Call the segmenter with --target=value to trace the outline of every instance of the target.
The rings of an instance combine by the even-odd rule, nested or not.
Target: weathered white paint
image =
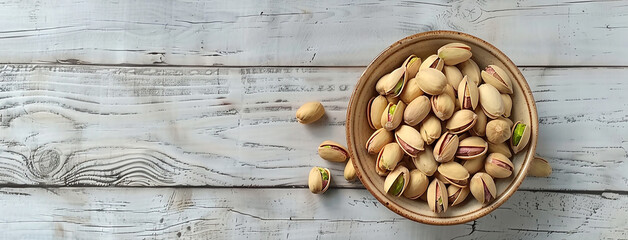
[[[50,189],[34,188],[1,188],[0,193],[0,211],[2,215],[0,222],[0,239],[51,239],[56,238],[79,239],[127,239],[131,238],[172,239],[179,237],[187,239],[209,238],[214,239],[313,239],[318,238],[343,239],[451,239],[455,238],[476,239],[620,239],[628,237],[627,195],[612,193],[580,194],[518,191],[508,202],[488,216],[467,224],[445,227],[433,226],[415,223],[393,213],[383,206],[365,190],[357,189],[330,190],[326,195],[313,195],[306,189],[219,189],[193,188],[181,189],[159,188],[54,188]]]
[[[2,120],[0,127],[0,182],[7,184],[62,186],[66,185],[115,186],[234,186],[245,187],[268,186],[274,187],[305,186],[307,173],[312,166],[319,165],[331,168],[335,187],[361,187],[342,180],[343,164],[327,162],[317,157],[316,148],[321,141],[329,139],[344,142],[344,126],[346,106],[353,87],[363,68],[314,68],[264,67],[258,68],[112,67],[41,65],[6,65],[0,72],[0,101]],[[626,99],[628,68],[522,68],[536,97],[541,124],[538,154],[552,162],[554,172],[550,178],[525,180],[522,189],[575,190],[628,190],[627,138]],[[312,100],[321,100],[328,111],[323,121],[307,126],[297,123],[294,117],[296,109],[303,103]]]
[[[418,1],[364,1],[354,2],[327,0],[323,1],[198,1],[120,1],[112,0],[95,2],[82,0],[30,1],[5,1],[0,4],[0,20],[3,24],[0,34],[0,63],[51,63],[213,65],[250,65],[364,66],[386,47],[401,38],[420,32],[442,29],[456,30],[469,33],[484,39],[501,49],[518,64],[539,66],[548,65],[628,65],[628,50],[625,46],[628,30],[626,26],[628,6],[625,1],[489,1],[467,0],[445,1],[434,0]]]

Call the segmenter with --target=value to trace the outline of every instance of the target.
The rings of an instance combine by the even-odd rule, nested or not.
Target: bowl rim
[[[531,162],[534,156],[536,149],[538,134],[538,118],[536,105],[532,93],[526,79],[515,64],[506,55],[493,45],[479,38],[469,34],[460,32],[444,30],[438,30],[419,33],[408,36],[392,44],[380,53],[369,64],[361,75],[352,93],[347,110],[346,117],[346,137],[349,153],[358,177],[368,191],[383,205],[392,211],[406,218],[417,222],[434,225],[453,225],[465,223],[475,220],[488,214],[500,206],[505,202],[516,192],[526,176]],[[491,203],[476,210],[458,216],[448,217],[429,216],[415,213],[394,202],[386,200],[386,196],[381,197],[374,193],[374,187],[371,181],[361,173],[362,165],[353,150],[358,147],[352,139],[352,129],[354,124],[351,120],[351,112],[355,112],[354,105],[358,100],[357,91],[362,88],[366,81],[367,77],[371,75],[374,67],[381,63],[393,53],[404,48],[404,43],[412,43],[420,41],[416,39],[427,39],[442,38],[454,41],[458,40],[472,42],[484,48],[490,53],[497,57],[515,77],[515,83],[518,84],[523,93],[530,116],[530,123],[532,130],[530,142],[521,168],[510,184],[498,198]],[[370,184],[364,184],[366,182]]]

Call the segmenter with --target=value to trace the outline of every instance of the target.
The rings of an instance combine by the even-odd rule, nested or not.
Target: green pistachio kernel
[[[393,90],[395,94],[398,94],[401,90],[403,86],[403,78],[401,78],[397,83]]]
[[[389,109],[389,114],[393,115],[396,109],[397,105],[392,105]]]
[[[389,191],[391,195],[397,196],[401,194],[401,192],[403,189],[404,181],[403,176],[401,173],[394,182],[390,190]]]
[[[323,146],[323,148],[333,148],[329,145],[325,145],[327,146]]]
[[[318,168],[318,169],[320,172],[323,180],[328,180],[329,178],[329,176],[326,170],[322,168]]]
[[[413,57],[413,59],[412,57],[407,65],[411,65],[413,63],[418,60],[418,57]]]
[[[516,146],[518,145],[523,135],[526,125],[521,123],[518,123],[515,127],[513,135],[513,145]]]

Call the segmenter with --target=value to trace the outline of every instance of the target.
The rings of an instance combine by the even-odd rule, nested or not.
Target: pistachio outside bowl
[[[450,31],[432,31],[409,36],[394,43],[376,57],[369,65],[361,76],[352,94],[347,112],[346,127],[347,144],[357,175],[362,183],[377,200],[392,211],[406,218],[423,223],[437,225],[449,225],[460,224],[472,221],[486,215],[500,206],[516,191],[526,176],[534,156],[538,135],[538,122],[537,111],[532,93],[524,77],[514,63],[501,51],[487,42],[468,34]],[[380,77],[400,66],[409,55],[414,54],[424,59],[431,54],[435,54],[440,47],[450,42],[459,42],[469,45],[472,49],[473,54],[472,59],[482,68],[490,64],[496,65],[506,70],[513,82],[512,109],[511,119],[519,120],[530,125],[531,131],[530,141],[527,147],[512,158],[515,169],[512,175],[508,178],[496,180],[498,195],[494,201],[483,206],[469,195],[463,203],[448,208],[447,212],[438,214],[431,212],[427,203],[419,199],[413,200],[402,197],[394,197],[383,192],[384,178],[379,176],[375,171],[376,155],[370,155],[365,148],[366,141],[374,131],[370,128],[367,118],[367,106],[370,99],[376,95],[375,86]]]

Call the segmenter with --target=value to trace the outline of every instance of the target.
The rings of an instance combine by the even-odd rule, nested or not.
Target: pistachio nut
[[[391,95],[396,97],[400,95],[406,82],[404,75],[405,71],[405,65],[394,70],[390,73],[381,77],[376,84],[376,91],[382,95]]]
[[[416,199],[418,198],[425,193],[429,184],[429,180],[425,174],[420,171],[416,169],[413,170],[409,172],[409,181],[407,186],[404,192],[403,191],[403,196],[410,199]]]
[[[528,172],[528,175],[536,177],[547,177],[552,173],[552,169],[550,163],[549,165],[548,161],[542,158],[535,156],[532,161]]]
[[[512,108],[512,100],[509,94],[501,94],[502,101],[504,105],[504,112],[503,117],[507,118],[510,117]]]
[[[446,65],[455,65],[461,63],[470,59],[472,55],[471,49],[468,45],[461,43],[450,43],[445,45],[438,49],[438,54],[439,58],[443,59]]]
[[[452,161],[457,150],[459,142],[458,136],[455,134],[449,132],[445,132],[440,138],[434,147],[433,154],[437,162],[443,163],[447,162]]]
[[[473,136],[464,139],[459,142],[459,145],[456,153],[456,157],[460,159],[471,159],[481,157],[487,153],[488,149],[488,144],[482,137]]]
[[[316,121],[321,118],[324,114],[325,110],[323,106],[320,102],[307,102],[298,109],[296,113],[296,117],[299,123],[306,124],[308,124]]]
[[[492,143],[497,144],[504,142],[510,138],[511,136],[511,131],[510,126],[511,126],[506,120],[502,119],[495,119],[490,121],[489,121],[486,126],[486,136],[488,141]]]
[[[317,167],[313,167],[309,173],[308,184],[310,191],[315,194],[322,194],[328,189],[331,182],[331,175],[329,169],[325,168]]]
[[[454,66],[444,66],[443,71],[443,72],[446,77],[448,84],[449,84],[455,89],[453,90],[457,90],[460,83],[463,78],[462,74],[458,68]]]
[[[421,90],[425,93],[432,95],[437,95],[443,93],[447,84],[446,76],[440,71],[432,68],[426,68],[428,69],[423,69],[418,72],[416,77],[419,86]]]
[[[433,115],[430,115],[424,119],[420,125],[419,130],[422,137],[424,141],[427,145],[430,145],[435,141],[441,136],[442,129],[441,128],[441,123],[439,119]]]
[[[479,91],[477,86],[469,80],[468,76],[465,76],[460,83],[458,87],[458,101],[462,109],[468,109],[475,110],[478,104],[479,100]]]
[[[424,150],[424,142],[419,132],[414,128],[410,126],[406,125],[401,125],[395,133],[395,139],[403,151],[410,156],[416,157],[419,152]]]
[[[485,159],[484,156],[468,159],[461,159],[460,164],[471,174],[473,174],[479,171],[484,167],[484,163]]]
[[[406,106],[403,101],[398,101],[395,103],[389,102],[380,119],[381,120],[381,124],[386,131],[391,131],[395,129],[399,126],[402,121],[404,111]]]
[[[345,162],[349,157],[349,152],[346,150],[347,149],[338,143],[333,141],[324,141],[319,145],[318,149],[318,153],[320,157],[326,160],[334,162]]]
[[[419,96],[407,105],[404,114],[404,122],[410,126],[414,126],[420,123],[428,115],[431,110],[431,104],[429,98],[425,96]]]
[[[471,59],[468,60],[457,65],[457,66],[460,70],[463,76],[468,76],[468,78],[477,85],[478,87],[481,82],[481,72],[479,66]]]
[[[372,129],[378,129],[382,128],[381,121],[381,117],[386,108],[388,104],[388,103],[387,99],[383,96],[379,95],[376,97],[371,98],[367,107],[367,114],[369,125],[370,125]]]
[[[353,165],[353,160],[350,158],[345,167],[344,172],[344,178],[348,181],[354,181],[357,177],[355,169]]]
[[[453,185],[460,187],[464,187],[468,186],[469,180],[469,172],[460,164],[454,161],[443,163],[438,167],[438,172],[445,178],[447,182],[451,183]]]
[[[468,187],[463,188],[453,185],[449,185],[447,189],[448,195],[448,201],[450,205],[450,206],[454,206],[464,201],[468,195],[470,191]]]
[[[406,188],[407,188],[410,176],[409,170],[406,167],[399,165],[387,176],[384,182],[384,192],[397,197],[402,195]]]
[[[487,84],[483,84],[478,87],[480,96],[479,100],[482,108],[487,117],[492,118],[490,119],[495,119],[504,114],[505,110],[504,105],[502,101],[500,93],[491,85]]]
[[[502,120],[507,122],[509,127],[512,127],[513,125],[513,121],[511,119],[500,116],[501,117],[495,118],[501,120]]]
[[[452,99],[453,102],[457,102],[457,98],[456,91],[450,84],[446,84],[446,86],[442,94],[444,94],[448,96]],[[458,108],[460,107],[456,105],[457,109]]]
[[[404,103],[408,104],[414,100],[418,97],[423,95],[424,93],[420,88],[418,84],[418,80],[415,76],[415,78],[410,79],[406,84],[404,89],[399,97]]]
[[[404,153],[397,143],[392,142],[386,145],[382,149],[379,154],[377,160],[377,166],[382,172],[386,171],[390,171],[394,169],[402,159]]]
[[[512,158],[512,154],[506,142],[504,142],[497,144],[489,142],[488,143],[488,153],[498,153],[502,154],[508,158]]]
[[[446,179],[440,172],[436,171],[433,175],[434,179],[437,179],[445,184],[450,184]]]
[[[470,190],[473,196],[482,204],[486,204],[490,202],[495,199],[497,194],[497,190],[493,178],[489,174],[482,172],[477,172],[472,178],[470,182]]]
[[[477,116],[476,124],[469,130],[471,133],[477,136],[485,136],[486,130],[486,126],[488,121],[487,117],[481,108],[476,108],[474,112]]]
[[[420,152],[417,156],[418,157],[413,158],[413,162],[415,167],[426,175],[431,176],[436,172],[438,165],[434,157],[432,148],[428,146],[426,146],[424,151]]]
[[[381,129],[376,130],[369,138],[366,143],[365,147],[370,154],[378,154],[385,145],[392,142],[394,137],[392,132],[384,130],[386,129],[381,128],[379,128]]]
[[[529,141],[530,137],[530,127],[527,125],[521,122],[516,122],[518,123],[515,123],[512,129],[512,136],[510,140],[510,145],[514,153],[516,154],[522,150],[526,147]]]
[[[511,94],[513,93],[513,88],[511,80],[507,73],[501,68],[495,65],[488,65],[485,70],[481,71],[481,76],[484,81],[485,82],[495,87],[500,93]]]
[[[446,128],[451,132],[455,134],[460,134],[472,128],[476,124],[477,116],[473,111],[465,109],[455,112],[450,119],[446,122]]]
[[[406,78],[406,82],[415,77],[418,71],[421,64],[421,58],[418,57],[414,55],[410,55],[404,62],[404,65],[406,69],[405,73],[404,74],[404,78]]]
[[[491,153],[486,158],[484,167],[486,172],[490,175],[495,178],[506,178],[513,174],[514,169],[514,165],[512,163],[507,157],[502,154],[498,153]]]
[[[421,64],[419,70],[420,71],[424,69],[431,68],[435,69],[439,71],[442,71],[444,66],[444,61],[435,54],[433,55],[431,55],[424,60]]]
[[[450,118],[453,114],[455,109],[455,105],[453,99],[452,101],[451,97],[446,94],[443,94],[439,95],[435,95],[431,97],[431,100],[432,110],[437,117],[441,120],[444,121]]]
[[[433,212],[438,213],[445,212],[449,206],[448,199],[447,189],[444,183],[438,180],[439,179],[434,179],[430,184],[427,190],[427,201],[430,208]]]

